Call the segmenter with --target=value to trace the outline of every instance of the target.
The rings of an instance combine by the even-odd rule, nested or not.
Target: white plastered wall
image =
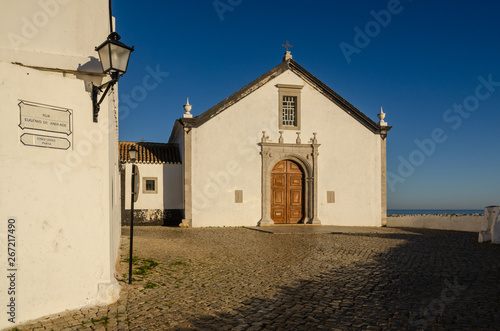
[[[381,226],[381,179],[380,136],[373,133],[292,72],[287,71],[282,74],[199,127],[194,129],[192,150],[193,160],[192,178],[193,182],[193,226],[256,226],[261,217],[261,160],[259,142],[264,130],[275,144],[278,140],[278,84],[304,85],[301,92],[301,141],[306,144],[316,131],[319,145],[319,177],[318,198],[319,218],[323,224],[369,226]],[[286,130],[283,135],[285,143],[294,143],[297,137],[296,130]],[[327,191],[335,191],[336,203],[327,204]],[[243,190],[243,203],[235,203],[235,190]]]
[[[120,202],[118,167],[117,97],[116,89],[109,94],[102,104],[98,123],[93,123],[89,82],[102,83],[105,77],[91,72],[99,72],[99,63],[89,58],[98,56],[94,48],[107,38],[109,31],[107,0],[58,1],[26,1],[3,1],[0,16],[0,147],[0,237],[1,241],[0,266],[2,273],[6,270],[6,224],[9,217],[16,218],[17,255],[16,302],[16,323],[63,311],[90,305],[109,303],[117,299],[119,290],[114,275],[120,232]],[[71,147],[66,150],[26,146],[21,143],[20,136],[24,133],[52,135],[45,132],[19,128],[19,105],[20,100],[70,109],[72,113]],[[8,286],[6,277],[0,277],[0,301],[3,307],[10,298],[5,290]],[[6,314],[1,314],[0,328],[11,326]],[[35,27],[28,34],[31,24]]]
[[[142,164],[137,164],[141,178],[138,199],[134,204],[134,209],[183,209],[182,186],[182,164]],[[125,166],[125,209],[129,210],[131,205],[130,201],[131,193],[131,174],[132,164],[128,163]],[[157,178],[157,193],[143,193],[143,177]]]

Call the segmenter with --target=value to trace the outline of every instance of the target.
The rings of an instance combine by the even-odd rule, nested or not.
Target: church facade
[[[386,136],[391,127],[384,121],[385,114],[381,111],[378,123],[369,118],[293,60],[291,54],[287,50],[282,63],[208,110],[195,117],[190,114],[191,106],[187,103],[184,116],[176,121],[168,143],[178,145],[182,166],[182,195],[184,214],[181,226],[193,227],[216,226],[264,226],[282,224],[312,224],[364,226],[382,226],[386,221]]]

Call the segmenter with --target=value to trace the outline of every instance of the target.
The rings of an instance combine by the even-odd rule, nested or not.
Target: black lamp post
[[[139,178],[138,179],[137,166],[134,164],[137,159],[137,150],[132,145],[129,151],[130,160],[132,164],[131,188],[131,214],[130,233],[130,237],[129,268],[129,279],[128,283],[131,284],[132,282],[132,271],[133,249],[133,227],[134,221],[133,223],[134,213],[134,203],[136,199],[136,195],[138,195],[137,189],[137,185]]]
[[[104,42],[95,49],[98,52],[103,71],[105,73],[111,75],[111,80],[99,86],[93,86],[92,91],[93,113],[93,121],[97,123],[98,114],[100,109],[100,105],[109,90],[127,70],[130,55],[134,48],[135,47],[130,47],[120,42],[120,37],[117,32],[112,32]],[[104,87],[106,88],[98,101],[98,95]]]

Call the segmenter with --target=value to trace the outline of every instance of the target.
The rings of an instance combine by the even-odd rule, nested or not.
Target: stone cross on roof
[[[293,45],[290,45],[288,39],[285,44],[282,44],[282,47],[286,48],[287,52],[289,51],[289,48],[293,48]]]

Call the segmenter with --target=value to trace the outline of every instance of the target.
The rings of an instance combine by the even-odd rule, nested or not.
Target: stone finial
[[[387,122],[384,121],[384,119],[386,115],[383,111],[382,106],[380,112],[378,115],[377,115],[379,119],[380,120],[378,124],[381,126],[387,126]]]
[[[266,135],[266,131],[262,131],[263,135],[262,134],[261,142],[265,143],[266,142],[267,142],[269,138],[270,137]]]
[[[278,140],[280,144],[284,143],[284,140],[283,135],[284,131],[279,131],[280,135],[279,140]]]
[[[312,140],[313,144],[317,144],[317,138],[316,137],[317,133],[315,132],[314,131],[313,136]]]
[[[286,48],[286,51],[283,58],[283,62],[287,61],[288,60],[292,59],[292,56],[290,50],[289,52],[289,48],[293,48],[293,46],[289,44],[288,39],[285,44],[282,44],[282,47]]]
[[[301,133],[300,132],[296,132],[297,136],[296,140],[296,144],[301,144],[301,140],[300,135]]]
[[[293,59],[293,58],[290,51],[286,51],[283,58],[283,62],[284,62],[288,60]]]
[[[187,102],[186,105],[183,106],[184,110],[185,110],[185,114],[182,116],[185,118],[192,118],[193,116],[190,112],[192,108],[192,105],[189,104],[189,98],[187,98]]]

